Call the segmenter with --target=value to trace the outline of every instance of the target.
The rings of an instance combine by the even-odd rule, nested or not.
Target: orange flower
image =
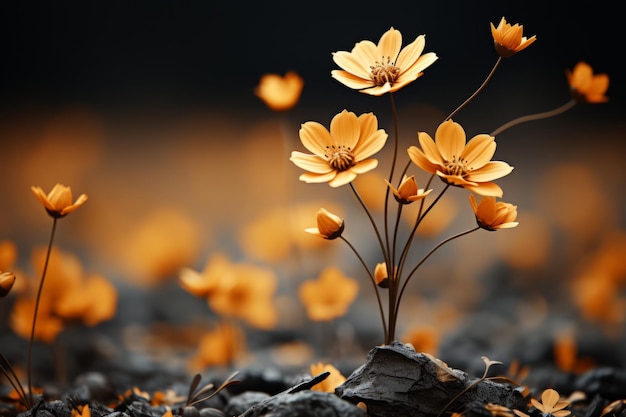
[[[497,202],[495,197],[483,197],[478,204],[473,194],[470,194],[469,198],[479,226],[485,230],[494,231],[501,229],[516,227],[519,224],[515,220],[517,216],[517,207],[509,203]]]
[[[535,35],[528,39],[523,36],[523,26],[516,23],[517,24],[512,25],[506,22],[506,20],[503,16],[496,29],[492,22],[490,24],[496,50],[501,57],[510,57],[531,45],[536,39]]]
[[[224,254],[214,254],[207,262],[202,272],[198,272],[189,268],[182,268],[179,275],[179,283],[181,287],[191,294],[198,297],[207,297],[218,288],[221,278],[231,270],[231,264]]]
[[[245,336],[241,329],[231,324],[223,323],[217,326],[213,331],[206,333],[202,336],[196,353],[189,361],[189,368],[194,372],[200,371],[208,367],[215,366],[230,366],[238,356],[245,351]]]
[[[496,150],[495,137],[485,134],[478,134],[466,143],[466,135],[464,130],[458,123],[448,120],[439,125],[435,134],[435,142],[426,132],[419,132],[418,137],[421,147],[412,146],[407,149],[411,161],[428,173],[437,174],[445,182],[452,185],[462,187],[481,195],[502,197],[502,189],[492,181],[507,175],[514,169],[506,163],[499,161],[490,161]]]
[[[307,314],[310,319],[316,321],[329,321],[338,317],[345,315],[349,307],[356,297],[358,290],[358,283],[354,279],[346,277],[338,268],[329,267],[322,271],[322,272],[317,280],[308,280],[302,283],[299,289],[299,298],[306,308]]]
[[[71,188],[58,183],[53,188],[47,196],[40,187],[31,186],[31,189],[37,198],[45,208],[49,215],[55,218],[60,218],[65,216],[69,213],[74,211],[83,204],[87,200],[87,196],[83,194],[80,195],[72,205],[72,195]]]
[[[288,71],[283,78],[277,74],[266,74],[262,76],[259,85],[255,88],[254,92],[259,98],[263,100],[270,109],[279,112],[291,109],[299,100],[304,83],[301,77],[296,72]]]
[[[208,296],[209,306],[218,314],[227,317],[235,317],[243,320],[253,327],[261,329],[271,329],[276,325],[278,317],[273,298],[277,285],[277,280],[273,270],[242,263],[240,264],[231,264],[224,269],[222,274],[219,278],[219,284]]]
[[[367,40],[356,43],[351,52],[341,51],[333,53],[333,61],[343,69],[331,71],[332,77],[348,87],[368,94],[377,96],[396,91],[420,77],[425,69],[437,60],[436,54],[431,52],[422,55],[425,44],[425,35],[420,35],[410,44],[402,48],[402,34],[392,27],[382,35],[377,46],[371,41]]]
[[[565,417],[571,414],[571,411],[563,409],[569,406],[569,401],[560,401],[560,397],[557,391],[553,389],[547,389],[543,391],[540,402],[533,398],[531,398],[531,402],[534,407],[545,415],[550,415],[556,417]]]
[[[40,300],[37,318],[37,324],[35,328],[34,339],[49,343],[53,342],[59,333],[63,330],[64,326],[63,320],[57,316],[53,314],[52,306],[49,300],[45,297]],[[31,332],[35,307],[35,299],[19,298],[15,302],[12,309],[10,319],[10,327],[16,334],[25,339],[29,339]]]
[[[579,62],[572,71],[566,69],[566,74],[571,91],[572,96],[577,102],[596,103],[606,102],[609,100],[605,95],[609,85],[609,76],[606,74],[593,74],[593,70],[591,66],[584,62]]]
[[[11,290],[16,279],[15,275],[9,272],[0,272],[0,297],[3,297],[7,295]]]
[[[77,406],[77,408],[72,410],[71,415],[71,417],[91,417],[90,409],[89,404],[84,404],[86,405],[81,405]]]
[[[51,253],[47,271],[45,291],[42,292],[38,311],[35,339],[52,342],[68,322],[79,320],[87,326],[94,326],[115,316],[117,305],[117,290],[111,283],[98,275],[86,276],[78,257],[53,247]],[[29,338],[31,329],[35,303],[34,297],[30,291],[26,291],[15,302],[11,315],[11,327],[16,333],[25,338]],[[32,261],[35,271],[42,271],[45,259],[46,251],[37,248],[32,255]]]
[[[432,190],[417,189],[418,187],[414,176],[408,176],[404,175],[402,180],[397,190],[392,184],[385,180],[387,184],[390,188],[396,200],[401,204],[409,204],[415,201],[420,200],[426,197]]]
[[[310,151],[312,155],[296,151],[292,152],[290,159],[295,165],[310,172],[299,175],[300,180],[309,183],[319,183],[328,182],[331,187],[339,187],[352,181],[357,175],[373,170],[378,164],[377,160],[369,157],[381,150],[385,144],[388,136],[384,129],[378,129],[378,119],[371,113],[363,114],[357,117],[354,113],[344,110],[332,119],[329,131],[319,123],[310,121],[303,124],[299,133],[302,144]]]
[[[317,364],[312,364],[310,367],[311,376],[315,377],[320,374],[326,372],[330,373],[325,379],[311,388],[312,391],[320,391],[325,392],[334,393],[336,388],[345,382],[346,378],[342,375],[340,371],[330,364],[326,364],[321,362],[315,363]]]
[[[317,228],[308,228],[304,230],[307,232],[319,236],[325,239],[332,240],[340,237],[344,229],[344,222],[342,218],[322,208],[320,208],[317,215]]]

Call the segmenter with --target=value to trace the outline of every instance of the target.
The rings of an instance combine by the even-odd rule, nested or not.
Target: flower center
[[[348,169],[353,166],[354,160],[354,156],[350,147],[347,147],[344,145],[339,146],[335,145],[326,146],[326,152],[325,156],[328,160],[329,165],[334,169],[338,171],[344,171]]]
[[[390,57],[387,57],[386,61],[384,56],[380,62],[376,61],[374,65],[370,66],[371,72],[371,78],[374,83],[378,86],[382,86],[388,82],[391,84],[393,84],[397,78],[400,72],[400,68],[396,66],[392,62]]]
[[[447,171],[447,175],[455,175],[463,177],[473,170],[473,168],[467,165],[467,160],[463,158],[459,157],[453,156],[452,160],[446,162],[445,166]]]

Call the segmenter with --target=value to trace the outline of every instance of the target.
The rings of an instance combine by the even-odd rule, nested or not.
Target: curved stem
[[[382,305],[378,288],[374,277],[369,268],[361,256],[351,243],[344,237],[340,235],[340,237],[351,249],[357,257],[363,266],[367,273],[374,288],[376,296],[383,327],[384,335],[384,339],[387,343],[388,336],[386,323],[384,311]]]
[[[407,276],[398,295],[397,302],[398,307],[400,302],[400,301],[408,283],[410,279],[421,265],[437,250],[445,244],[453,240],[473,232],[481,228],[477,225],[475,228],[471,229],[465,231],[452,236],[444,240],[439,243],[428,252],[416,265]],[[397,315],[397,308],[396,313]]]
[[[521,123],[543,119],[556,116],[568,110],[574,106],[577,102],[573,98],[571,100],[559,107],[549,111],[523,116],[516,118],[501,126],[492,132],[490,136],[496,136],[506,130]]]
[[[356,189],[353,183],[350,181],[350,186],[357,199],[363,208],[369,219],[372,225],[378,240],[381,250],[382,250],[385,262],[389,263],[389,256],[377,226],[367,206]]]
[[[414,239],[414,236],[419,225],[428,213],[435,205],[441,198],[450,186],[450,184],[446,184],[444,188],[431,204],[428,207],[422,214],[421,211],[424,206],[420,206],[420,212],[413,228],[406,242],[401,255],[400,255],[398,267],[398,276],[401,276],[402,271],[412,243]]]
[[[32,350],[35,332],[36,322],[40,300],[41,296],[52,247],[58,217],[53,217],[53,223],[45,260],[43,269],[36,298],[29,342],[27,358],[27,376],[29,393],[28,394],[30,403],[33,404],[33,397],[31,364]]]
[[[487,77],[483,82],[480,87],[455,110],[449,115],[444,119],[444,121],[452,118],[481,92],[486,86],[493,76],[496,70],[499,66],[502,61],[502,57],[499,55],[498,59]]]

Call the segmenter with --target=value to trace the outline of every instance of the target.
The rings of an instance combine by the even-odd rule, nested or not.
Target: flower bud
[[[317,228],[308,228],[304,230],[307,232],[322,237],[325,239],[332,240],[340,237],[344,229],[344,223],[343,219],[321,207],[317,215]]]
[[[479,227],[489,231],[495,231],[500,229],[516,227],[519,223],[515,221],[517,216],[517,207],[509,203],[497,202],[495,197],[483,197],[478,204],[471,193],[469,198]]]
[[[423,191],[423,189],[419,189],[414,176],[409,177],[405,175],[402,180],[397,190],[388,181],[387,183],[391,190],[394,195],[395,199],[401,204],[409,204],[415,201],[422,199],[428,195],[432,190]]]
[[[377,264],[375,268],[374,274],[374,278],[378,286],[382,288],[389,288],[389,283],[388,274],[386,265],[385,261]]]
[[[0,297],[3,297],[7,295],[11,290],[13,286],[16,279],[15,275],[9,272],[1,272],[0,275]]]

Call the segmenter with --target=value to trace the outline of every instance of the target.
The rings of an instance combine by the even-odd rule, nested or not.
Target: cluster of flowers
[[[378,166],[378,160],[372,157],[383,149],[390,135],[379,127],[377,117],[372,113],[356,114],[345,109],[333,117],[328,128],[317,122],[309,121],[302,124],[299,134],[302,144],[310,153],[292,151],[290,161],[305,171],[298,179],[307,183],[327,183],[334,188],[348,185],[367,215],[380,249],[381,260],[372,268],[345,235],[346,226],[342,217],[322,208],[318,211],[317,226],[305,231],[329,240],[339,239],[344,241],[359,259],[371,281],[378,301],[386,345],[395,340],[400,301],[408,283],[423,263],[444,244],[479,229],[494,231],[517,227],[517,206],[497,199],[503,197],[503,190],[495,181],[511,173],[514,168],[505,162],[492,160],[496,149],[496,135],[520,123],[555,116],[580,103],[600,103],[608,100],[605,95],[609,82],[607,74],[594,74],[591,66],[584,62],[578,63],[572,71],[565,71],[570,88],[570,100],[560,107],[553,110],[515,119],[488,134],[478,134],[467,140],[465,129],[452,118],[484,89],[503,60],[523,51],[536,41],[536,36],[526,37],[520,24],[510,24],[503,17],[497,26],[491,23],[491,32],[498,57],[494,67],[478,90],[441,122],[433,138],[428,132],[417,132],[419,145],[407,148],[408,163],[397,176],[398,152],[398,127],[393,94],[419,78],[438,58],[434,52],[424,53],[425,37],[421,36],[402,48],[402,34],[393,27],[383,34],[377,44],[368,40],[357,42],[351,51],[333,52],[333,60],[341,68],[331,71],[332,77],[349,88],[373,96],[389,95],[395,124],[394,151],[384,201],[384,216],[381,222],[377,222],[353,182],[357,176],[370,172]],[[469,201],[477,222],[475,227],[447,238],[434,247],[414,265],[408,265],[409,253],[419,225],[451,186],[470,190]],[[283,111],[296,104],[303,82],[291,71],[282,80],[274,74],[263,77],[256,93],[272,110]],[[418,203],[416,218],[403,247],[399,245],[399,221],[407,205]],[[408,173],[410,167],[417,167],[430,176],[424,189],[418,186],[416,176]],[[396,201],[395,223],[390,223],[390,196]],[[384,312],[380,288],[388,289],[388,307]],[[438,177],[443,183],[442,189],[435,192],[431,181]]]

